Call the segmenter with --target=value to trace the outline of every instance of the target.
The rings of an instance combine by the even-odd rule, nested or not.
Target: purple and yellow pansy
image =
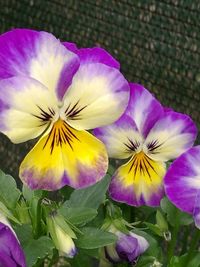
[[[35,138],[40,137],[37,143],[21,163],[19,175],[23,182],[32,189],[56,190],[66,185],[76,188],[86,187],[98,181],[105,175],[108,165],[107,153],[104,144],[85,130],[104,126],[114,122],[121,116],[127,105],[129,98],[129,85],[119,70],[119,63],[104,50],[100,48],[84,49],[79,49],[72,43],[62,43],[50,33],[24,29],[15,29],[0,36],[0,131],[9,137],[13,143],[20,143]]]
[[[195,125],[189,116],[175,112],[173,110],[164,108],[145,88],[137,84],[130,84],[131,91],[129,103],[125,112],[120,119],[111,125],[99,128],[94,130],[96,137],[103,141],[106,146],[109,156],[115,159],[129,159],[126,163],[120,166],[114,174],[109,189],[110,195],[114,200],[136,206],[144,205],[153,206],[159,205],[160,201],[164,194],[163,182],[163,178],[166,172],[166,168],[165,163],[170,160],[175,159],[188,149],[192,147],[197,134],[197,130]]]

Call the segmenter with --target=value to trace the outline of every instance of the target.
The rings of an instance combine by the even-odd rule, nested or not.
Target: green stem
[[[178,214],[175,214],[176,218],[175,226],[173,228],[171,234],[171,241],[170,241],[167,253],[167,257],[168,263],[169,264],[171,259],[174,254],[174,251],[176,246],[177,238],[180,226],[179,221]]]
[[[188,242],[188,237],[190,233],[189,234],[190,228],[188,226],[183,228],[184,234],[182,241],[183,246],[182,247],[180,254],[181,255],[185,254],[187,250]]]
[[[188,265],[192,257],[199,242],[200,238],[200,232],[197,228],[194,232],[193,238],[192,238],[189,251],[188,252],[185,262],[185,266],[189,266]]]
[[[59,255],[57,249],[53,249],[53,254],[51,259],[49,263],[48,262],[48,267],[51,267],[55,265],[53,264],[56,264],[59,258]]]

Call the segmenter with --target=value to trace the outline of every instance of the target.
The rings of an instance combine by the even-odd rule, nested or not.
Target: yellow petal
[[[156,162],[149,158],[143,151],[134,155],[128,163],[121,166],[116,172],[113,177],[110,187],[109,191],[112,198],[118,201],[127,203],[134,206],[145,205],[155,206],[159,205],[159,203],[163,195],[163,188],[162,183],[163,177],[165,173],[165,167],[164,163],[160,162]]]
[[[79,188],[86,187],[95,183],[101,179],[106,173],[108,165],[108,160],[106,150],[104,144],[89,133],[85,131],[79,131],[72,128],[64,120],[58,120],[53,126],[49,134],[41,138],[35,146],[25,158],[20,167],[20,177],[24,183],[28,185],[32,189],[57,190],[65,185],[69,185],[75,188]]]

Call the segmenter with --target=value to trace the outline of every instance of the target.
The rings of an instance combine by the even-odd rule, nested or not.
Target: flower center
[[[151,181],[152,179],[152,173],[153,171],[156,175],[157,174],[154,167],[155,163],[152,159],[147,156],[143,151],[139,151],[141,152],[134,154],[130,162],[131,163],[128,172],[134,172],[134,177],[138,176],[136,175],[142,176],[140,175],[147,176]]]
[[[125,143],[124,144],[126,147],[127,152],[133,154],[142,152],[147,155],[150,153],[151,154],[156,154],[158,149],[159,149],[162,144],[162,143],[159,142],[159,140],[153,140],[147,143],[146,143],[144,139],[140,138],[135,139],[134,141],[128,138],[128,141]]]
[[[64,120],[60,119],[58,119],[53,125],[53,126],[43,147],[44,150],[46,146],[47,147],[50,147],[50,152],[52,155],[54,148],[59,146],[62,147],[62,145],[67,144],[68,144],[72,151],[73,149],[73,143],[74,139],[80,141],[75,134],[75,133],[74,129],[67,124]]]
[[[50,122],[52,122],[55,124],[59,119],[64,121],[69,120],[67,121],[74,120],[80,120],[81,118],[81,111],[83,111],[87,106],[88,105],[82,106],[80,104],[78,100],[75,104],[69,103],[66,108],[65,106],[64,108],[63,103],[58,106],[59,107],[54,108],[48,107],[44,109],[38,105],[37,106],[38,110],[39,108],[39,114],[31,114],[35,117],[38,118],[41,124],[39,125],[42,126]]]

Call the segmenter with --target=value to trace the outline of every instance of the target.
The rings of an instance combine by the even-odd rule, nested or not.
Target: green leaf
[[[78,247],[86,249],[93,249],[98,248],[115,243],[117,240],[117,239],[116,235],[113,234],[99,229],[90,227],[87,227],[82,229],[83,235],[78,238],[75,242],[77,246]]]
[[[155,257],[149,256],[144,256],[142,255],[139,259],[139,261],[137,263],[137,267],[146,267],[153,266],[153,264],[156,259]]]
[[[189,254],[186,254],[180,257],[175,256],[171,258],[171,260],[168,266],[169,267],[186,267],[185,262],[188,255]],[[200,253],[194,251],[194,254],[190,261],[190,262],[187,263],[187,267],[200,267]]]
[[[32,190],[26,186],[24,185],[23,184],[22,191],[23,195],[25,199],[29,202],[33,199],[31,198],[35,198],[33,197],[40,199],[43,195],[46,192],[43,190]]]
[[[66,222],[64,218],[62,215],[58,215],[53,218],[53,222],[56,228],[58,225],[64,232],[72,238],[76,239],[77,238],[75,233],[74,232],[68,224],[67,221]],[[51,218],[50,219],[51,221]]]
[[[23,248],[25,253],[27,264],[28,267],[32,267],[36,263],[38,259],[42,259],[46,257],[47,255],[51,254],[54,247],[54,246],[50,238],[46,236],[42,236],[42,237],[36,240],[32,239],[27,242],[26,243]]]
[[[176,224],[183,225],[188,225],[192,223],[193,221],[193,220],[192,216],[182,211],[181,211],[177,208],[165,197],[161,200],[161,208],[163,211],[163,212],[167,214],[167,219],[171,226],[175,226]]]
[[[15,213],[16,215],[19,219],[19,220],[22,224],[26,224],[30,223],[29,207],[27,206],[25,201],[24,198],[21,198],[18,202],[15,209]]]
[[[157,209],[156,216],[156,221],[158,226],[162,232],[164,232],[168,231],[168,225],[165,218],[164,217],[162,213],[158,210]]]
[[[17,188],[16,182],[15,182],[14,178],[9,175],[7,175],[0,170],[0,201],[1,201],[5,204],[7,208],[13,210],[16,206],[18,200],[19,200],[21,193]]]
[[[99,259],[99,249],[98,248],[96,249],[87,249],[89,250],[85,249],[82,249],[83,253],[89,256],[94,258]],[[81,250],[80,248],[79,251]]]
[[[33,237],[32,229],[31,225],[27,224],[27,225],[16,226],[14,229],[16,233],[22,247],[25,253],[27,264],[28,267],[32,267],[36,263],[38,259],[43,259],[47,254],[51,254],[52,250],[54,246],[50,238],[44,236],[36,240]]]
[[[1,213],[6,217],[14,222],[18,224],[20,224],[20,223],[17,218],[16,219],[13,215],[1,201],[0,203],[0,213]]]
[[[69,266],[76,267],[89,267],[93,266],[94,260],[92,257],[88,256],[85,252],[85,250],[79,250],[78,254],[72,259],[68,259],[68,261],[72,264]],[[94,266],[99,266],[95,264]],[[67,267],[67,265],[62,266],[64,267],[65,266]]]
[[[163,236],[163,232],[161,230],[158,225],[151,224],[151,223],[146,222],[143,224],[147,225],[148,228],[155,234],[161,237]]]
[[[69,208],[67,204],[68,203],[64,203],[60,209],[59,210],[62,215],[69,221],[73,224],[77,225],[89,222],[90,221],[97,216],[97,212],[96,210],[92,208],[82,207],[77,207]]]
[[[69,266],[76,267],[84,267],[99,266],[97,261],[99,258],[99,250],[97,249],[93,250],[89,250],[81,249],[79,247],[78,252],[74,258],[72,259],[66,259],[72,264]],[[63,265],[63,267],[67,267],[67,265]]]
[[[68,207],[85,207],[97,209],[99,206],[105,199],[106,192],[108,188],[110,181],[110,176],[108,175],[106,175],[101,181],[92,186],[88,187],[84,189],[75,190],[71,195],[69,201],[65,202]]]
[[[43,231],[42,222],[42,211],[41,202],[39,198],[35,197],[33,197],[30,203],[29,213],[30,213],[32,223],[33,227],[33,231],[35,238],[37,238],[41,235]]]
[[[31,225],[27,224],[23,224],[25,225],[17,225],[14,229],[20,242],[23,248],[29,241],[29,240],[33,239],[32,229]]]

